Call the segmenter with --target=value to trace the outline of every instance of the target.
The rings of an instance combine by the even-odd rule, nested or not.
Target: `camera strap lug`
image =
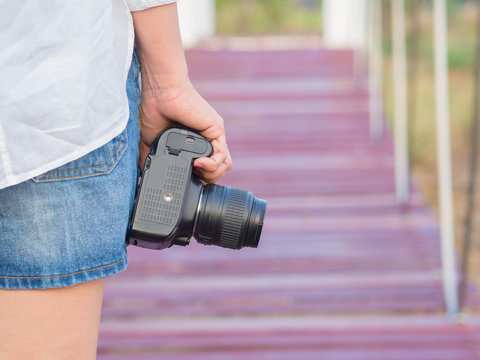
[[[170,148],[172,147],[168,148],[168,153],[172,155],[178,156],[181,152],[181,150],[180,149]]]

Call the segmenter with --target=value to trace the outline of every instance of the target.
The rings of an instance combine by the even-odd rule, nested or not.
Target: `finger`
[[[227,155],[224,153],[216,153],[209,158],[204,157],[198,159],[194,161],[194,166],[198,167],[207,172],[213,172],[217,170],[217,168],[227,160]]]
[[[209,158],[204,157],[200,158],[195,161],[195,166],[203,168],[205,171],[209,171],[213,172],[223,163],[227,163],[231,169],[232,165],[232,160],[227,145],[225,141],[213,140],[212,144],[214,152],[212,156]]]
[[[139,167],[142,171],[144,166],[147,157],[150,152],[150,146],[149,146],[142,142],[140,142],[139,145]]]
[[[222,178],[230,168],[226,163],[224,163],[218,167],[216,171],[212,172],[207,172],[202,170],[198,168],[195,168],[194,173],[207,183],[212,183],[216,182]]]
[[[207,158],[201,158],[193,165],[204,173],[216,173],[219,168],[225,169],[225,172],[230,170],[233,166],[232,159],[228,153],[222,155],[218,157],[225,160],[216,161],[215,159]]]
[[[216,146],[220,148],[226,147],[226,143],[225,130],[223,124],[223,119],[219,118],[220,119],[204,130],[200,131],[200,134],[206,138],[211,142],[214,147]]]

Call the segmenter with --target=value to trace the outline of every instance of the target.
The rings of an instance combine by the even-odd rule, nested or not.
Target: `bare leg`
[[[0,290],[0,360],[6,360],[64,360],[95,360],[102,301],[105,280],[101,279],[66,288],[42,290]]]

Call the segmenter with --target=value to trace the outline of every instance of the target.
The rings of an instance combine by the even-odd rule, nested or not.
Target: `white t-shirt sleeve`
[[[177,0],[126,0],[126,2],[131,12],[132,11],[138,11],[143,10],[157,6],[164,5],[177,2]]]

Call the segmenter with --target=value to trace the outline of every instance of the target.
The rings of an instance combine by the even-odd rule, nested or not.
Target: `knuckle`
[[[210,139],[218,139],[225,135],[224,125],[222,117],[221,119],[215,122],[206,130],[209,134]]]
[[[224,120],[222,116],[218,115],[217,119],[218,123],[223,130],[224,127]]]

